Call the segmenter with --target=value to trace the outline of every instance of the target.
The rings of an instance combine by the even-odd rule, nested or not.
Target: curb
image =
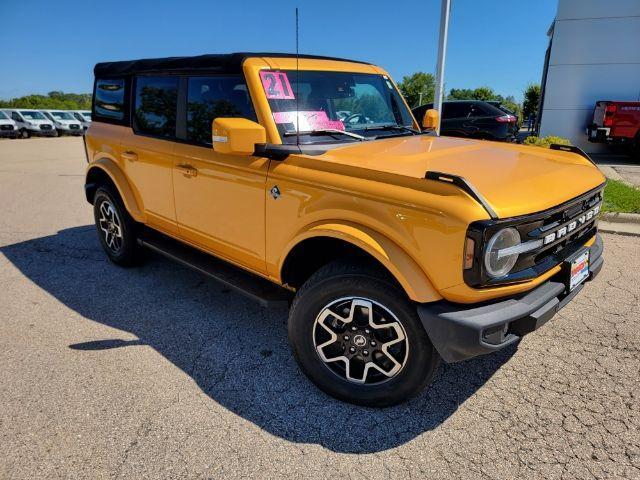
[[[613,212],[605,212],[600,214],[598,225],[598,230],[603,232],[634,236],[640,236],[640,214]]]
[[[615,212],[605,212],[600,214],[600,220],[609,223],[637,224],[640,225],[640,214],[627,213]]]

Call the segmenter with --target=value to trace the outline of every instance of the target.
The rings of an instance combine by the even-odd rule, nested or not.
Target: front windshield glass
[[[302,71],[289,70],[277,71],[262,70],[260,74],[262,84],[283,143],[296,143],[296,125],[299,125],[300,143],[339,142],[357,141],[355,137],[339,133],[345,132],[372,139],[386,136],[411,135],[415,133],[409,130],[414,128],[412,117],[394,86],[388,77],[382,75],[340,72]]]
[[[9,119],[9,118],[4,112],[0,111],[0,119]]]
[[[60,120],[74,120],[73,116],[70,113],[61,111],[52,111],[51,113],[54,118]]]
[[[23,117],[24,117],[29,120],[46,120],[46,118],[41,112],[35,111],[20,111]]]
[[[88,121],[91,121],[91,112],[89,111],[83,111],[79,113]]]

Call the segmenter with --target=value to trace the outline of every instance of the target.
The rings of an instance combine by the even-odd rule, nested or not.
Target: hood
[[[29,119],[25,117],[26,122],[37,125],[46,124],[53,125],[53,123],[51,120],[45,119]]]
[[[317,158],[332,162],[394,174],[404,177],[423,178],[428,170],[464,177],[488,202],[500,219],[537,212],[559,205],[601,185],[605,180],[604,175],[587,159],[577,154],[529,146],[487,141],[419,135],[408,137],[398,137],[367,142],[359,142],[330,150]]]

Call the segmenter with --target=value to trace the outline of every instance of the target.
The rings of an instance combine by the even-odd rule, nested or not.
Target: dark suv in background
[[[441,123],[441,135],[505,141],[513,141],[518,133],[517,117],[483,101],[468,100],[444,101]],[[414,108],[412,112],[419,122],[423,117],[426,110],[433,108],[433,104],[427,104]]]

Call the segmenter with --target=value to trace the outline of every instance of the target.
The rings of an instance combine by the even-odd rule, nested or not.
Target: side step
[[[139,244],[170,259],[200,272],[218,281],[229,288],[261,303],[265,308],[288,308],[293,293],[267,280],[246,271],[229,263],[184,244],[164,235],[146,228],[138,240]]]

